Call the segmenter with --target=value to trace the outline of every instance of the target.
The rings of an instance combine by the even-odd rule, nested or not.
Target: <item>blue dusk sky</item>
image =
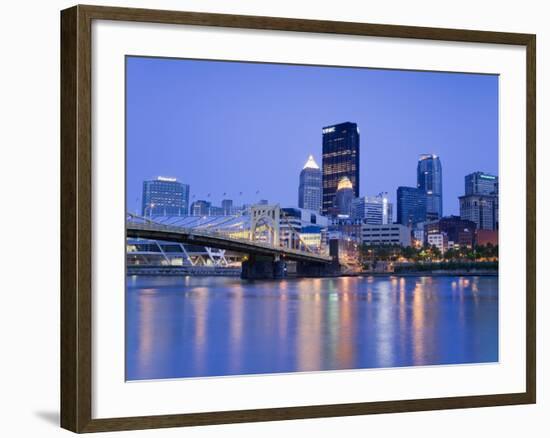
[[[434,153],[440,156],[443,172],[443,211],[445,215],[458,214],[458,196],[464,194],[464,175],[478,170],[498,175],[498,76],[490,75],[351,68],[133,57],[128,57],[126,70],[127,128],[127,207],[130,212],[139,209],[143,180],[164,176],[173,177],[190,185],[191,200],[206,199],[218,206],[223,198],[233,199],[236,204],[251,203],[263,199],[286,206],[297,206],[299,174],[310,153],[321,166],[322,127],[346,121],[358,123],[360,131],[360,196],[372,196],[386,190],[394,204],[397,186],[416,186],[416,166],[420,153]]]

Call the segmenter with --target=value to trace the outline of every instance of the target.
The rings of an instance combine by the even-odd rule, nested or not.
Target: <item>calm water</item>
[[[266,373],[489,362],[498,362],[498,277],[451,277],[367,277],[246,282],[236,278],[208,277],[128,277],[126,321],[127,380]]]

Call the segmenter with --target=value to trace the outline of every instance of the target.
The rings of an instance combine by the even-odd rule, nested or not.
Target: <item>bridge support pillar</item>
[[[285,262],[268,257],[254,256],[250,256],[248,260],[243,261],[242,265],[241,276],[242,279],[248,279],[252,280],[257,279],[279,279],[287,277],[286,276]]]

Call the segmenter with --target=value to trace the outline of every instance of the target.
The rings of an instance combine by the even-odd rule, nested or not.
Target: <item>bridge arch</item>
[[[252,206],[250,211],[251,217],[250,236],[250,240],[255,241],[263,241],[275,246],[280,246],[280,206],[278,205],[256,205]]]

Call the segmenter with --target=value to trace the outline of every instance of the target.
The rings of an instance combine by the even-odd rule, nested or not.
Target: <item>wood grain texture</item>
[[[536,154],[535,150],[536,132],[535,118],[536,108],[536,40],[535,35],[525,34],[342,22],[280,18],[90,6],[76,6],[61,12],[61,426],[75,432],[90,432],[231,423],[250,422],[432,410],[535,403],[536,397],[536,241],[535,224],[536,202]],[[527,135],[526,139],[527,157],[527,282],[526,287],[527,311],[526,392],[510,394],[329,405],[171,415],[100,419],[92,419],[92,251],[92,222],[91,71],[91,22],[100,19],[126,21],[320,33],[516,45],[525,46],[527,55]]]
[[[76,7],[63,12],[61,19],[61,64],[60,68],[61,84],[61,99],[60,103],[61,117],[61,225],[60,233],[61,239],[60,253],[61,257],[61,323],[60,327],[61,335],[60,352],[61,370],[61,392],[60,396],[61,426],[71,430],[77,429],[76,416],[76,407],[78,403],[77,344],[77,317],[76,294],[77,287],[76,282],[77,271],[75,261],[77,256],[76,243],[76,195],[77,191],[76,182],[76,129],[77,125],[76,96],[76,62],[77,54],[76,45],[77,41],[76,26]]]
[[[526,388],[532,403],[536,403],[536,36],[532,34],[526,45],[526,74],[527,80],[526,99],[527,103],[526,112],[527,184],[526,201],[527,205],[526,214],[527,234],[526,245],[526,276],[527,280],[526,289],[526,312],[527,316],[526,325],[526,352],[527,360],[526,379],[527,377]]]

